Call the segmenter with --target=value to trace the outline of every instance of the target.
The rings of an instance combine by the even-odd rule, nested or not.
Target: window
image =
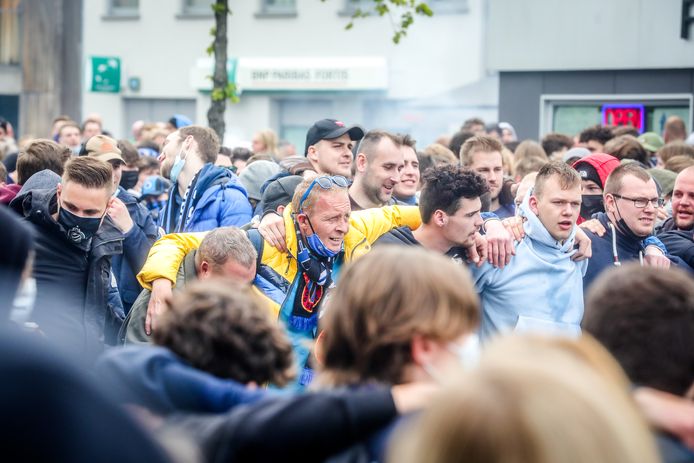
[[[214,15],[212,8],[213,0],[183,0],[181,12],[181,16],[208,17],[210,17]]]
[[[296,16],[296,0],[261,0],[261,11],[255,16],[259,17],[266,16],[276,16],[285,17],[289,16],[291,17]]]
[[[5,64],[18,64],[20,60],[20,0],[0,0],[0,65]]]
[[[428,0],[428,3],[435,15],[468,13],[469,9],[468,0]]]
[[[116,18],[135,18],[139,17],[139,0],[109,0],[109,7],[107,17]]]
[[[439,15],[465,13],[469,10],[468,0],[427,0],[428,5],[429,5],[434,13],[434,16]],[[345,0],[344,9],[339,13],[342,15],[352,15],[358,10],[365,12],[375,12],[375,8],[376,2],[373,0]],[[388,5],[393,12],[398,7],[393,7],[393,5]]]

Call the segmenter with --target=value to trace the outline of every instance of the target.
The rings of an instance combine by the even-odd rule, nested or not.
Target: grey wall
[[[694,68],[686,69],[589,71],[500,72],[499,106],[499,120],[513,124],[520,138],[538,139],[540,124],[540,96],[545,94],[623,94],[694,93]]]
[[[504,0],[488,0],[488,26],[485,32],[487,47],[487,65],[490,70],[507,71],[619,69],[657,68],[687,68],[694,66],[694,25],[690,26],[690,40],[680,39],[682,0]]]

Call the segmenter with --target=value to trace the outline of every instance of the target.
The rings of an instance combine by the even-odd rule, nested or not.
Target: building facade
[[[598,123],[619,124],[631,123],[641,130],[661,132],[666,118],[671,115],[682,116],[688,130],[692,131],[694,84],[694,32],[692,2],[688,0],[673,0],[664,2],[659,0],[585,0],[578,2],[547,0],[525,0],[521,2],[506,0],[490,0],[489,19],[486,31],[489,69],[499,72],[499,118],[513,123],[520,137],[537,138],[551,131],[574,134],[587,126]]]
[[[431,143],[441,134],[454,132],[466,117],[479,116],[496,119],[498,89],[495,76],[488,77],[484,69],[484,0],[438,0],[428,1],[435,13],[433,18],[417,17],[407,36],[397,45],[392,43],[393,30],[390,17],[370,17],[356,20],[351,30],[344,30],[355,8],[373,9],[374,0],[246,0],[228,2],[232,12],[228,19],[228,48],[230,79],[237,86],[240,102],[227,106],[225,144],[234,145],[251,139],[255,131],[270,128],[302,150],[307,127],[320,118],[333,117],[365,127],[412,133],[421,143]],[[103,116],[105,127],[118,136],[129,136],[130,125],[137,120],[166,120],[178,112],[204,125],[210,101],[212,59],[205,53],[212,40],[210,30],[214,24],[209,0],[102,0],[84,2],[84,63],[87,73],[82,114],[98,113]],[[120,76],[119,89],[102,91],[94,80],[106,66],[101,58],[116,58]]]

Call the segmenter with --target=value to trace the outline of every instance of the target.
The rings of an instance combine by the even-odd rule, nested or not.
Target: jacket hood
[[[48,190],[53,189],[61,182],[61,176],[50,170],[46,169],[33,174],[24,184],[18,194],[19,196],[31,190],[38,189],[44,189]]]
[[[247,191],[241,183],[236,175],[228,169],[210,164],[206,164],[200,172],[198,180],[195,189],[201,192],[205,191],[211,186],[216,185],[220,185],[224,188],[233,188],[243,193],[244,197],[248,198]]]
[[[57,201],[56,188],[50,189],[31,189],[26,191],[22,191],[11,201],[10,206],[17,213],[35,223],[45,223],[50,222],[55,223],[51,216],[51,214],[57,211]]]
[[[597,172],[602,184],[601,186],[603,189],[607,178],[612,171],[618,166],[620,165],[620,161],[615,157],[611,155],[603,153],[593,153],[575,162],[572,167],[576,168],[578,166],[582,163],[590,164]]]
[[[520,207],[522,216],[526,218],[524,225],[524,229],[528,238],[536,243],[541,244],[541,246],[536,246],[535,249],[542,252],[544,246],[545,252],[541,253],[547,258],[556,259],[558,254],[555,251],[558,250],[562,253],[574,253],[573,248],[577,225],[573,225],[571,232],[568,238],[562,243],[554,239],[541,222],[535,213],[532,212],[529,206],[529,199],[530,195],[526,195],[524,200]]]

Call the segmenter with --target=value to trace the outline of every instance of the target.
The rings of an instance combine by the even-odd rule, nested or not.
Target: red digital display
[[[645,129],[645,109],[644,105],[634,104],[611,104],[602,106],[602,121],[603,125],[625,126],[628,125],[635,127],[640,133],[643,133]]]

